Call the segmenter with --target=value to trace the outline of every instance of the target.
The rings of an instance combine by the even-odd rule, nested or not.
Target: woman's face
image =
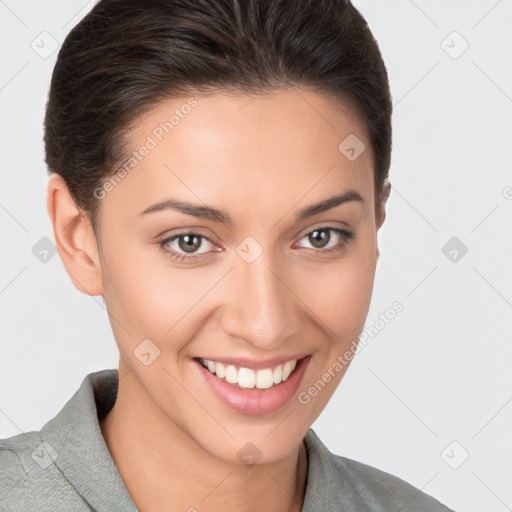
[[[121,175],[97,193],[100,200],[100,256],[103,293],[120,354],[120,387],[129,386],[130,404],[148,424],[164,431],[179,430],[215,457],[236,463],[259,458],[261,463],[279,460],[296,448],[333,393],[349,364],[345,352],[353,350],[368,313],[378,253],[376,233],[380,223],[374,208],[373,160],[367,131],[351,112],[327,97],[302,89],[288,89],[263,96],[217,94],[162,102],[144,116],[129,134],[130,148],[136,153]],[[315,209],[311,207],[338,196],[346,198]],[[203,367],[199,358],[221,363],[210,366],[214,373]],[[286,382],[279,382],[294,364],[284,362],[299,360]]]

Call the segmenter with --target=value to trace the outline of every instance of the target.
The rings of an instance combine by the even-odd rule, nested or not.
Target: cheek
[[[158,249],[153,250],[132,248],[124,250],[118,247],[104,247],[105,269],[103,278],[105,291],[105,299],[111,319],[112,327],[117,339],[123,346],[125,353],[146,338],[150,338],[161,348],[173,340],[186,339],[190,329],[195,327],[190,322],[201,310],[204,299],[222,276],[223,270],[203,267],[185,270],[166,263],[165,256],[158,253]]]
[[[314,314],[324,328],[328,336],[339,339],[354,333],[358,334],[363,327],[368,311],[371,299],[376,264],[375,243],[370,235],[364,239],[360,239],[338,260],[330,264],[320,264],[308,267],[297,273],[296,279],[298,295]]]

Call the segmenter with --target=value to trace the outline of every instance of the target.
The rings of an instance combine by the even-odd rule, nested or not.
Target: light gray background
[[[390,175],[393,188],[388,204],[388,218],[379,236],[381,253],[367,326],[371,325],[398,299],[405,308],[360,351],[340,386],[313,428],[332,451],[374,466],[401,477],[459,511],[474,512],[512,510],[512,442],[511,334],[512,330],[512,174],[510,169],[512,140],[512,4],[510,0],[387,0],[358,0],[353,2],[367,19],[383,53],[390,77],[394,104],[394,150]],[[47,177],[43,154],[42,123],[47,91],[57,51],[51,54],[53,37],[59,45],[70,30],[92,7],[92,1],[0,1],[0,42],[3,58],[0,70],[1,149],[0,226],[2,236],[0,276],[0,438],[39,428],[59,411],[90,371],[117,367],[117,349],[101,298],[83,295],[74,288],[57,254],[44,263],[31,250],[42,237],[54,238],[45,203]],[[469,249],[454,262],[441,249],[454,236]],[[466,40],[470,47],[459,56]]]

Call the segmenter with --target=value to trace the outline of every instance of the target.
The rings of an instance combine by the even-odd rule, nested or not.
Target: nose
[[[272,260],[266,257],[266,250],[254,262],[248,263],[241,258],[236,258],[233,269],[229,274],[229,282],[225,289],[222,312],[220,319],[222,329],[227,334],[239,339],[244,340],[254,348],[269,351],[278,350],[286,340],[294,336],[300,328],[301,315],[299,309],[301,303],[291,290],[294,287],[289,285],[290,273],[285,271]]]

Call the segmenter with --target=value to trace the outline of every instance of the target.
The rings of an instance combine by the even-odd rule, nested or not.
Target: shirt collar
[[[79,388],[58,414],[41,428],[41,436],[58,454],[54,462],[74,488],[94,510],[101,511],[121,510],[129,512],[139,512],[123,482],[102,435],[98,417],[102,418],[112,407],[117,396],[118,370],[108,369],[88,374]]]
[[[107,369],[87,374],[80,387],[55,417],[43,426],[40,436],[55,450],[58,455],[54,462],[66,478],[95,511],[121,510],[129,512],[139,512],[128,491],[112,458],[102,434],[99,422],[112,408],[116,400],[119,378],[118,369]],[[310,427],[304,439],[308,460],[308,473],[303,512],[312,512],[318,510],[325,512],[336,512],[342,508],[348,512],[366,509],[335,463],[335,457],[320,440]],[[346,501],[349,494],[353,499]],[[353,505],[363,506],[358,508]]]

